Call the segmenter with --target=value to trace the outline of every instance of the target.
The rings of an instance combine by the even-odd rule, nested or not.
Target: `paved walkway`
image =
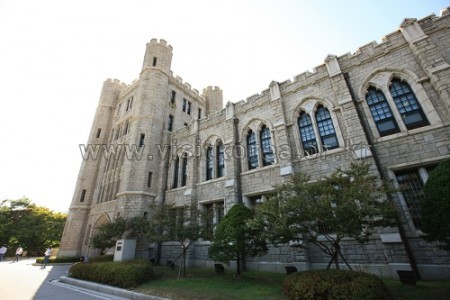
[[[18,263],[13,263],[11,259],[4,259],[0,264],[0,300],[77,300],[81,299],[86,300],[111,299],[116,300],[130,299],[143,300],[161,300],[161,298],[136,293],[124,289],[120,289],[104,285],[77,280],[66,277],[71,264],[48,265],[44,270],[41,266],[33,265],[36,258],[21,258]]]

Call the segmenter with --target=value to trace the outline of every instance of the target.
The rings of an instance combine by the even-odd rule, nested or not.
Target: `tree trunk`
[[[236,275],[239,276],[240,276],[241,266],[241,262],[240,253],[237,253],[237,266]]]

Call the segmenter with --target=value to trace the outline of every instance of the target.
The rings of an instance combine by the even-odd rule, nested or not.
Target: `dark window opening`
[[[174,118],[173,115],[169,115],[168,122],[168,131],[172,131],[173,129],[173,122]]]
[[[142,133],[140,136],[139,147],[142,147],[144,144],[145,136],[146,135]]]
[[[187,105],[187,112],[186,110],[187,114],[189,114],[190,116],[191,112],[191,102],[188,102]]]
[[[177,188],[178,186],[179,165],[180,161],[178,155],[175,161],[174,167],[173,184],[173,188]]]
[[[148,173],[147,183],[147,187],[150,188],[151,188],[152,184],[152,177],[153,173],[151,172]]]
[[[186,153],[184,155],[183,153],[182,164],[182,171],[181,186],[185,186],[187,182],[188,172],[188,161]]]
[[[80,202],[84,202],[86,193],[86,189],[83,189],[81,193],[80,200]]]
[[[172,90],[171,97],[171,102],[172,104],[175,103],[176,97],[176,91]]]
[[[202,109],[200,108],[198,108],[198,119],[201,119]]]
[[[153,57],[153,59],[152,66],[156,66],[157,62],[157,57]]]
[[[101,132],[101,128],[98,128],[97,131],[96,138],[100,138]]]
[[[187,100],[184,98],[183,97],[182,110],[184,112],[186,112],[187,106]]]

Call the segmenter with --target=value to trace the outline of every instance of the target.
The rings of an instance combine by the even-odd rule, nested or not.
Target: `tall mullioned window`
[[[399,132],[399,129],[388,102],[383,92],[373,87],[370,87],[367,92],[366,96],[366,100],[370,110],[373,119],[377,127],[380,136],[384,136]]]
[[[406,82],[401,81],[398,79],[393,79],[390,88],[390,92],[392,96],[398,110],[407,129],[412,129],[424,126],[429,125],[429,123],[425,116],[423,111],[420,105],[410,87]]]
[[[225,159],[224,146],[222,142],[220,141],[218,141],[216,150],[217,156],[216,162],[217,164],[217,177],[223,177],[225,174]]]
[[[214,163],[213,148],[210,144],[206,152],[206,180],[209,180],[213,178]]]
[[[177,188],[178,186],[179,167],[180,161],[180,160],[178,156],[177,156],[174,163],[173,181],[173,188]]]
[[[260,132],[260,138],[262,153],[262,158],[263,166],[265,166],[272,165],[274,161],[274,156],[272,148],[271,135],[269,128],[265,126],[263,126]]]
[[[303,148],[305,155],[309,155],[314,154],[317,152],[317,143],[312,123],[311,118],[306,112],[302,111],[298,119],[298,125],[300,133],[300,136]]]
[[[328,150],[338,148],[338,142],[331,116],[328,110],[323,106],[319,106],[316,111],[315,115],[321,141],[323,150]]]
[[[247,147],[248,165],[249,171],[258,167],[258,149],[257,145],[256,136],[254,132],[250,130],[247,135]]]
[[[423,189],[423,184],[419,175],[418,170],[408,170],[410,171],[398,172],[396,174],[396,178],[406,203],[408,210],[410,214],[415,227],[419,229],[421,227],[420,202],[424,196]]]
[[[187,182],[188,172],[188,160],[187,155],[188,154],[184,153],[182,159],[182,172],[181,177],[182,175],[181,182],[181,186],[185,186]]]

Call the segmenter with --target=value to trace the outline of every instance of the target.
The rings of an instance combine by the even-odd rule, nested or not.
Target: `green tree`
[[[339,256],[350,267],[340,251],[340,244],[343,238],[352,238],[361,243],[365,243],[377,227],[395,225],[395,210],[393,204],[387,200],[386,194],[389,190],[386,184],[379,181],[377,177],[370,174],[369,164],[352,164],[348,170],[338,169],[329,177],[317,182],[310,182],[309,177],[302,174],[294,174],[289,182],[277,187],[272,195],[256,209],[256,218],[251,222],[251,226],[261,232],[262,236],[276,245],[290,243],[294,246],[305,247],[305,242],[314,244],[324,253],[330,257],[328,269],[334,261],[336,269],[339,269]]]
[[[163,242],[172,241],[178,242],[182,250],[181,256],[182,260],[180,267],[180,272],[184,277],[186,274],[186,257],[188,248],[201,236],[204,231],[204,224],[202,216],[195,202],[191,205],[182,207],[169,204],[152,205],[152,215],[145,229],[145,236],[149,241],[161,243]]]
[[[29,252],[36,254],[41,254],[47,246],[51,245],[58,246],[62,235],[66,218],[66,214],[54,212],[48,208],[37,206],[26,198],[15,200],[4,200],[0,208],[0,220],[4,221],[0,230],[0,235],[2,242],[8,244],[10,248],[14,249],[19,245]]]
[[[253,214],[252,210],[241,204],[238,204],[233,206],[216,228],[213,241],[209,248],[209,256],[215,260],[227,263],[231,260],[236,260],[237,264],[236,274],[240,276],[243,260],[247,254],[252,257],[264,255],[268,250],[265,240],[259,238],[260,232],[255,231],[254,228],[247,226],[247,222],[253,218]]]
[[[143,235],[142,229],[146,226],[146,220],[141,217],[134,217],[129,219],[125,219],[120,217],[114,220],[113,222],[105,223],[96,228],[96,233],[92,237],[90,241],[90,246],[99,249],[103,252],[104,250],[115,246],[117,240],[124,238],[135,238],[140,239]]]
[[[422,230],[425,234],[423,236],[425,240],[432,242],[437,241],[442,249],[450,251],[450,223],[449,219],[450,211],[450,160],[447,160],[440,163],[435,169],[430,172],[430,175],[424,187],[424,193],[425,197],[422,198],[420,204],[422,219]]]

